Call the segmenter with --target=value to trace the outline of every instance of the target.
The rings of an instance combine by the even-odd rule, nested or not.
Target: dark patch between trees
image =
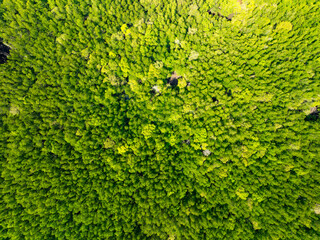
[[[0,64],[3,64],[7,62],[7,57],[9,54],[10,48],[2,43],[1,39],[0,42]]]
[[[213,102],[215,102],[219,103],[218,99],[216,97],[212,97]]]
[[[235,14],[233,13],[232,13],[227,16],[225,16],[218,12],[215,12],[210,9],[211,10],[206,11],[211,15],[214,16],[216,15],[221,18],[225,18],[227,21],[231,21]]]
[[[307,121],[317,121],[319,118],[319,113],[318,106],[314,107],[313,107],[310,112],[310,114],[306,116],[304,120]]]
[[[178,79],[182,77],[183,76],[178,75],[175,71],[173,72],[172,73],[171,77],[167,79],[167,83],[168,83],[173,87],[177,86],[178,84]]]

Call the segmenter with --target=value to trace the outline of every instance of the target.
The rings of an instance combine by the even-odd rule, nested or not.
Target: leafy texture
[[[0,37],[11,50],[6,63],[0,65],[0,236],[4,240],[87,239],[197,239],[312,240],[319,239],[320,170],[320,131],[319,110],[320,98],[319,1],[259,0],[211,0],[207,1],[171,0],[80,0],[0,0]]]

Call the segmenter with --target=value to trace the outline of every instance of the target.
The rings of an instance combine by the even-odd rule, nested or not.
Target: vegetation
[[[188,239],[277,240],[283,239],[312,240],[319,239],[320,231],[320,122],[319,117],[320,95],[319,1],[313,0],[196,0],[0,0],[0,37],[11,50],[6,63],[0,65],[0,238],[5,240],[96,239]]]

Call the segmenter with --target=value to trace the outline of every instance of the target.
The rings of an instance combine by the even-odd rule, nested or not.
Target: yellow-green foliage
[[[146,139],[150,138],[151,137],[153,132],[154,132],[155,128],[156,127],[152,124],[148,124],[148,125],[143,126],[142,133]]]
[[[320,91],[319,22],[320,2],[315,0],[176,0],[0,0],[0,38],[11,47],[7,63],[0,65],[0,239],[33,240],[59,239],[82,240],[115,239],[134,240],[138,239],[173,240],[191,239],[208,240],[226,239],[231,240],[318,240],[320,235],[320,183],[320,124],[319,119]]]

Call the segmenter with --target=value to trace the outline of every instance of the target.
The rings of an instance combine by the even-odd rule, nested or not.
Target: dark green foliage
[[[320,164],[320,122],[319,118],[320,90],[319,2],[314,0],[291,1],[287,0],[221,0],[217,1],[117,0],[0,0],[0,37],[11,48],[7,63],[0,66],[0,239],[56,239],[197,239],[314,240],[320,237]],[[207,13],[214,8],[215,15]]]

